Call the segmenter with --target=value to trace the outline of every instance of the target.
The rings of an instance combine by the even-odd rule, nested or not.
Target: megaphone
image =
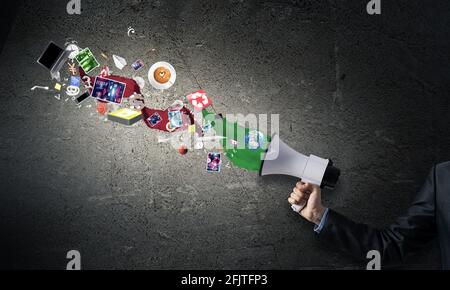
[[[332,161],[328,159],[324,159],[314,155],[307,156],[300,153],[291,148],[281,140],[276,133],[272,138],[264,157],[260,172],[260,176],[271,175],[287,175],[297,177],[301,179],[304,182],[312,183],[321,187],[334,188],[340,176],[340,169],[334,166]],[[292,205],[292,209],[298,213],[306,204],[305,201],[302,205]]]

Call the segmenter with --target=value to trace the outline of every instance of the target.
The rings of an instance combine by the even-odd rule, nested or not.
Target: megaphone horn
[[[300,153],[291,148],[281,140],[277,134],[272,136],[272,140],[264,157],[260,172],[260,176],[271,175],[287,175],[297,177],[301,179],[304,182],[312,183],[321,187],[333,188],[335,187],[340,175],[340,170],[334,166],[332,161],[328,159],[324,159],[314,155],[307,156]],[[292,207],[294,211],[299,211],[306,205],[306,201],[304,205],[293,205]]]

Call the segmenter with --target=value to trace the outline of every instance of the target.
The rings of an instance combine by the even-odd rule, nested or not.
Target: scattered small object
[[[84,75],[82,78],[82,80],[84,84],[85,89],[92,90],[92,86],[91,79],[89,76]]]
[[[126,60],[122,57],[115,55],[113,55],[113,60],[115,65],[118,69],[122,70],[127,64]]]
[[[103,52],[101,52],[101,56],[106,59],[108,59],[108,56]]]
[[[49,90],[49,87],[45,86],[46,87],[42,86],[33,86],[31,89],[31,91],[35,91],[33,90],[38,89]]]
[[[129,104],[131,109],[136,109],[141,110],[144,106],[145,105],[143,96],[139,94],[135,94],[130,97]]]
[[[188,128],[188,132],[191,133],[195,133],[196,127],[195,125],[189,125]]]
[[[119,123],[125,125],[130,126],[142,119],[142,114],[140,111],[136,111],[128,108],[122,108],[109,113],[108,114],[108,119],[111,121]]]
[[[71,86],[67,86],[66,90],[66,94],[69,96],[74,96],[78,95],[80,91],[79,87],[70,85]]]
[[[170,123],[171,122],[167,122],[165,128],[168,132],[172,132],[176,130],[176,128],[172,127]]]
[[[120,104],[122,101],[125,90],[126,84],[121,82],[116,81],[108,78],[103,78],[99,76],[95,78],[94,88],[93,86],[91,95],[97,99],[113,103]]]
[[[153,52],[153,53],[156,52],[156,49],[154,48],[151,49],[146,52],[147,55]]]
[[[110,71],[109,66],[104,66],[99,75],[102,77],[106,77],[110,76]]]
[[[77,102],[75,103],[79,105],[80,104],[87,99],[88,99],[89,95],[90,96],[89,92],[86,92],[84,93],[80,96],[77,98],[73,97],[75,98],[74,101]],[[89,106],[90,108],[90,105]]]
[[[176,111],[182,110],[182,109],[184,105],[184,103],[180,100],[176,100],[170,105],[169,110]]]
[[[69,52],[69,54],[68,58],[72,60],[79,54],[80,50],[80,48],[74,43],[70,43],[72,44],[68,44],[65,49]]]
[[[161,89],[161,90],[170,88],[175,82],[176,78],[176,72],[172,65],[166,62],[158,62],[153,64],[149,70],[148,74],[148,78],[151,85],[156,89]]]
[[[107,112],[108,108],[108,103],[100,101],[97,101],[96,109],[99,114],[103,115]]]
[[[128,27],[128,29],[127,33],[128,37],[131,37],[131,35],[135,34],[135,29],[131,27]]]
[[[181,112],[179,111],[169,111],[168,114],[170,123],[170,127],[173,128],[177,128],[181,127],[183,123],[182,121]]]
[[[221,157],[220,153],[208,153],[206,170],[208,171],[206,172],[220,172],[221,162]]]
[[[79,87],[80,85],[80,77],[76,76],[71,76],[70,81],[70,86],[72,86]]]
[[[83,70],[87,73],[91,72],[94,69],[100,66],[93,54],[89,48],[85,48],[77,54],[75,58]]]
[[[208,136],[202,137],[198,137],[197,140],[204,141],[213,141],[227,139],[227,137],[215,135],[216,136]]]
[[[233,146],[238,146],[238,141],[231,139],[229,139],[230,144]]]
[[[202,141],[197,139],[195,140],[194,149],[199,150],[203,149],[204,146]]]
[[[143,67],[144,65],[143,61],[139,59],[140,60],[137,60],[131,65],[134,70],[137,71]]]
[[[136,76],[137,77],[133,77],[133,81],[134,79],[138,85],[139,86],[141,90],[145,87],[145,81],[142,77]]]
[[[207,132],[212,128],[212,124],[208,121],[207,123],[202,126],[202,130],[206,133]]]
[[[77,73],[76,64],[74,63],[68,63],[68,67],[69,73],[73,74],[71,75],[76,75]]]
[[[187,98],[190,103],[194,108],[196,111],[200,111],[207,107],[211,105],[212,103],[211,99],[207,96],[205,91],[201,90],[200,90],[188,95]]]
[[[171,132],[175,129],[170,128],[170,124],[168,116],[168,110],[153,109],[146,107],[145,107],[141,110],[142,112],[144,121],[147,126],[152,129],[156,129],[164,131]]]
[[[156,137],[158,138],[158,143],[166,143],[170,141],[171,139],[172,138],[167,138],[160,136]]]
[[[187,146],[181,145],[178,150],[178,151],[181,155],[185,155],[188,151],[189,150],[185,147]]]
[[[37,61],[37,62],[50,71],[50,76],[51,74],[52,79],[57,79],[55,80],[60,81],[60,72],[59,72],[61,68],[68,58],[70,52],[60,47],[54,43],[50,42],[42,54]]]
[[[159,113],[157,112],[156,112],[152,114],[148,119],[149,124],[153,127],[154,126],[155,126],[161,121],[161,117]]]
[[[245,143],[246,147],[252,150],[255,150],[260,148],[264,146],[264,137],[263,133],[260,132],[255,130],[251,130],[246,136],[245,134]]]

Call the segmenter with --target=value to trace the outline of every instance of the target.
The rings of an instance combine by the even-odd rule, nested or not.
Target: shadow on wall
[[[2,0],[0,3],[0,55],[2,51],[5,44],[12,26],[16,17],[19,8],[23,2],[23,0]]]

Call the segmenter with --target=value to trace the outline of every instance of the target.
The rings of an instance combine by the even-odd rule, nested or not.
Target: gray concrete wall
[[[25,1],[18,11],[0,57],[0,169],[0,268],[65,268],[67,250],[78,249],[82,256],[82,267],[86,269],[259,269],[364,268],[350,258],[317,242],[310,224],[292,213],[286,200],[297,180],[287,177],[262,178],[238,168],[224,168],[220,174],[205,173],[205,153],[200,151],[181,156],[167,144],[157,144],[158,133],[140,124],[132,128],[104,122],[91,107],[76,108],[70,101],[56,100],[53,93],[29,90],[34,85],[53,85],[48,73],[35,62],[50,39],[62,45],[67,37],[76,39],[81,46],[89,47],[103,64],[108,64],[115,70],[112,60],[103,60],[99,52],[121,55],[131,62],[140,57],[148,66],[136,74],[145,78],[149,65],[160,60],[170,61],[177,70],[177,84],[163,93],[152,90],[147,82],[144,92],[149,106],[164,108],[201,86],[209,93],[218,112],[280,114],[281,138],[298,151],[331,158],[343,170],[338,189],[323,194],[326,205],[356,220],[383,228],[405,210],[433,164],[450,159],[449,100],[450,3],[446,1],[382,1],[382,16],[368,16],[365,11],[366,1],[180,1],[104,1],[82,0],[82,15],[67,15],[64,1]],[[422,251],[410,257],[403,268],[440,268],[437,243],[432,243]],[[135,28],[138,37],[132,41],[127,35],[128,26]],[[120,75],[134,75],[128,67]]]

